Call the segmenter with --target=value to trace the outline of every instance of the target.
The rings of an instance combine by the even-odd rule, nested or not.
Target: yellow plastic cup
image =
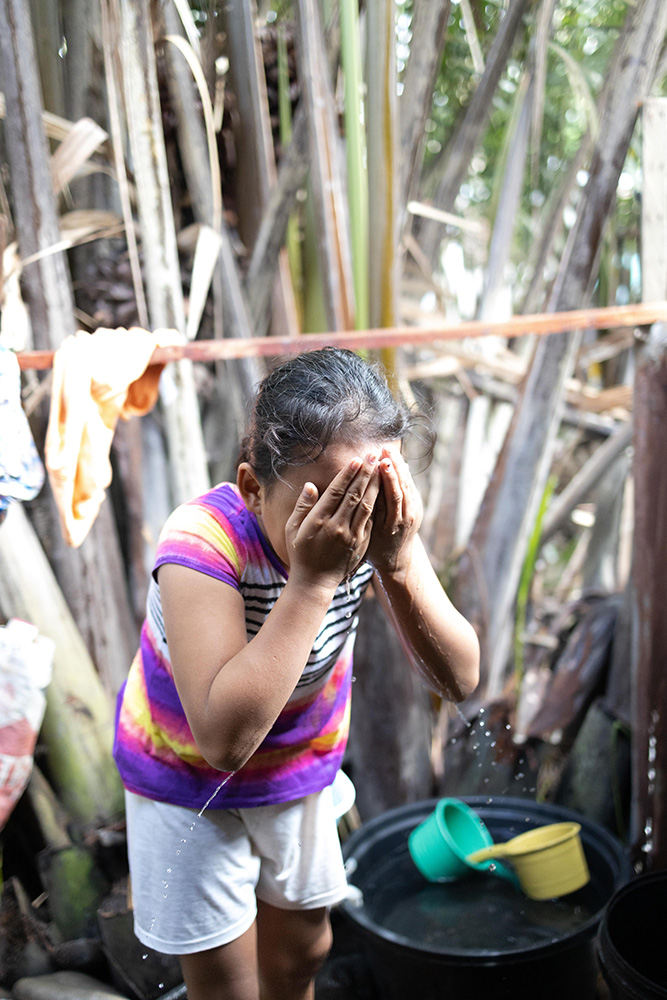
[[[525,832],[505,842],[482,848],[469,855],[466,860],[474,864],[496,858],[505,858],[510,860],[516,871],[521,888],[528,897],[538,900],[553,898],[569,894],[586,885],[591,878],[580,837],[581,825],[572,821],[542,826]]]

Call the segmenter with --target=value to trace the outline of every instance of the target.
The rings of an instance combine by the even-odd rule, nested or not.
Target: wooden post
[[[667,324],[655,324],[647,342],[638,354],[635,382],[634,431],[635,525],[632,578],[634,583],[632,689],[632,779],[631,846],[637,868],[660,869],[667,867],[667,671],[667,620],[664,607],[664,584],[667,561],[667,384]],[[658,289],[667,293],[667,98],[647,100],[643,116],[643,157],[642,266],[644,298]]]
[[[5,124],[6,150],[10,170],[15,222],[21,255],[24,259],[61,241],[52,184],[49,151],[42,125],[42,95],[32,36],[29,8],[26,0],[0,0],[0,78],[7,109]],[[29,309],[35,347],[47,349],[55,347],[67,335],[75,332],[72,291],[67,260],[65,253],[47,254],[24,268],[21,280],[23,297]]]

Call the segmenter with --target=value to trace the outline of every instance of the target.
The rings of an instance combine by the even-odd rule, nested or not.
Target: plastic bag
[[[11,499],[30,500],[40,492],[44,481],[44,469],[34,443],[27,418],[22,408],[20,394],[20,373],[18,361],[14,354],[0,345],[0,512],[6,509]]]
[[[54,644],[52,640],[40,635],[34,625],[12,618],[5,627],[0,627],[0,830],[4,827],[16,803],[25,789],[32,771],[34,750],[46,707],[45,691],[51,679]]]

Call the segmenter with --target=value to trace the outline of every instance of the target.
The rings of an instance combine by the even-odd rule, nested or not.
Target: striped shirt
[[[224,482],[197,499],[180,506],[169,518],[159,538],[155,567],[149,589],[140,646],[118,699],[114,756],[125,787],[146,797],[194,808],[239,808],[289,801],[320,790],[330,784],[340,766],[348,735],[353,648],[361,600],[373,572],[364,562],[349,581],[338,586],[300,678],[288,702],[260,746],[242,768],[230,776],[211,767],[200,754],[186,718],[174,683],[165,633],[156,571],[163,563],[176,563],[217,578],[238,590],[244,599],[247,638],[254,638],[286,585],[286,571],[262,534],[254,515],[247,510],[235,486]]]

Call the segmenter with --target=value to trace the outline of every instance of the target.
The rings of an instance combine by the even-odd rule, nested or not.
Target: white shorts
[[[236,939],[253,924],[257,910],[256,899],[283,909],[309,909],[331,906],[345,898],[348,891],[338,833],[331,785],[322,791],[292,802],[252,808],[225,810],[207,809],[200,817],[197,811],[158,802],[126,792],[126,808],[129,862],[136,937],[145,945],[161,953],[183,955],[217,947]]]

